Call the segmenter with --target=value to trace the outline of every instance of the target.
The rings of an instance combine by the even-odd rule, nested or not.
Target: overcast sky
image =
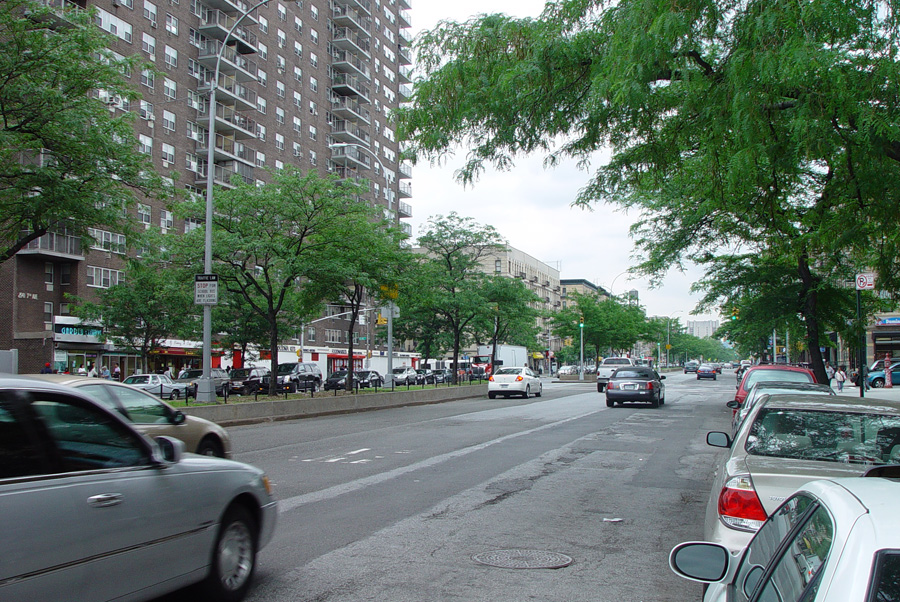
[[[598,204],[590,211],[570,206],[578,191],[588,180],[590,174],[578,170],[572,161],[551,169],[543,169],[541,156],[517,159],[515,169],[503,173],[489,168],[474,186],[464,187],[456,182],[454,175],[466,153],[462,150],[440,167],[431,167],[424,161],[413,168],[412,226],[415,237],[430,217],[455,211],[465,217],[471,217],[480,223],[494,226],[511,245],[560,270],[561,279],[586,279],[618,295],[635,288],[648,315],[671,316],[680,320],[719,319],[717,315],[690,316],[700,296],[690,294],[690,285],[701,275],[698,269],[684,275],[672,270],[661,288],[651,289],[644,279],[631,279],[627,272],[632,264],[633,243],[628,236],[628,229],[634,218],[611,206]],[[411,13],[413,34],[432,28],[442,19],[463,21],[478,13],[504,13],[515,16],[538,16],[545,4],[538,0],[456,0],[449,2],[434,0],[414,0]]]

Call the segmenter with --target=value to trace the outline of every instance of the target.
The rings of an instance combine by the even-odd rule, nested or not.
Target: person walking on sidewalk
[[[825,368],[827,377],[828,379],[828,385],[831,386],[831,382],[835,375],[835,371],[831,364],[827,363]]]
[[[837,382],[839,392],[842,392],[844,383],[846,381],[847,377],[845,369],[845,366],[841,365],[838,370],[834,375],[835,379]]]

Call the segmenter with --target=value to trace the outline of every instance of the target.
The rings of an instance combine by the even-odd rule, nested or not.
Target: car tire
[[[885,380],[880,378],[877,378],[872,380],[871,386],[874,388],[883,388],[885,385]]]
[[[603,393],[605,390],[605,385],[601,383],[599,383],[597,384],[598,392]]]
[[[224,451],[220,441],[210,436],[203,439],[199,444],[195,453],[199,455],[202,455],[218,457],[224,457]]]
[[[241,390],[240,395],[245,396],[249,396],[252,392],[251,387],[248,385],[244,385]]]
[[[495,399],[496,397],[496,393],[494,392],[489,392],[488,395],[489,399]]]
[[[535,397],[542,397],[542,385],[535,394]]]
[[[660,406],[660,402],[659,399],[655,399],[651,400],[651,407],[653,408],[657,408]]]
[[[606,399],[606,405],[611,408],[615,406],[615,402],[609,399]]]
[[[180,394],[179,390],[176,389],[171,392],[170,396],[170,400],[176,400],[180,399]]]
[[[531,393],[530,385],[527,385],[525,390],[522,396],[524,399],[528,399]]]
[[[256,563],[258,540],[258,529],[255,520],[247,509],[239,505],[235,505],[228,509],[221,523],[212,554],[209,574],[199,586],[205,599],[223,602],[238,602],[243,599],[251,582]]]
[[[291,393],[296,393],[298,388],[297,383],[293,381],[291,381],[288,386],[288,392]]]

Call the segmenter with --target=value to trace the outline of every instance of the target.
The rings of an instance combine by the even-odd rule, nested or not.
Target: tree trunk
[[[801,257],[798,262],[798,271],[801,281],[801,300],[803,304],[803,313],[805,320],[807,332],[807,345],[814,374],[817,382],[827,384],[828,380],[820,347],[820,331],[817,313],[817,292],[815,288],[814,278],[809,268],[807,257]]]
[[[270,359],[271,370],[269,388],[269,394],[272,395],[277,394],[277,380],[278,358],[278,329],[277,322],[273,321],[270,321],[270,345],[271,361]]]

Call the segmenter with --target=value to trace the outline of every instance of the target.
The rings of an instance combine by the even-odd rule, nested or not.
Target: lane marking
[[[284,513],[297,508],[303,505],[331,499],[344,494],[353,492],[391,480],[418,470],[432,467],[485,449],[494,445],[562,425],[577,420],[608,410],[604,407],[579,415],[574,416],[520,432],[510,434],[489,441],[436,456],[406,466],[334,486],[321,490],[291,497],[278,501],[279,512]]]

